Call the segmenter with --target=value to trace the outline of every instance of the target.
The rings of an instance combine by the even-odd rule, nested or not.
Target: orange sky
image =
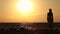
[[[19,0],[0,0],[0,22],[47,22],[47,15],[49,8],[52,8],[54,17],[54,22],[60,22],[60,0],[30,0],[33,5],[33,7],[30,11],[29,9],[30,13],[29,14],[25,14],[23,15],[19,12],[17,8],[17,4]]]

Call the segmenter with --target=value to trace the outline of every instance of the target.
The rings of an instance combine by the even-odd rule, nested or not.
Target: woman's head
[[[52,12],[52,9],[49,9],[49,12]]]

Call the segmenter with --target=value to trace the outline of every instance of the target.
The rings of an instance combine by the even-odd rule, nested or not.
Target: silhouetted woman
[[[47,15],[47,20],[49,24],[49,27],[52,27],[53,25],[53,16],[52,9],[49,9],[49,11]]]

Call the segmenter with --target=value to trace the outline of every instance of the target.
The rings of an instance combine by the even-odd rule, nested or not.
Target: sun
[[[19,12],[27,14],[25,13],[29,13],[32,8],[32,2],[31,4],[30,0],[19,0],[17,4],[17,9],[18,7]]]

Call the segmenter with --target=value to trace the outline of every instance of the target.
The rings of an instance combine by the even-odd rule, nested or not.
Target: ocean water
[[[3,23],[1,21],[0,26],[0,34],[50,34],[48,33],[52,34],[50,31],[49,33],[48,27],[49,29],[48,24],[49,23],[44,23],[46,22],[42,23],[44,22],[37,23],[39,22],[35,23],[19,23],[21,22],[17,23],[18,22],[14,23],[13,22],[9,23],[5,23],[7,22]],[[56,33],[54,34],[58,33],[57,34],[60,32],[60,22],[56,23],[53,24],[54,28],[55,28],[59,31],[55,31],[55,29],[53,33]]]
[[[44,22],[40,22],[39,24],[39,22],[35,23],[25,23],[15,22],[15,23],[13,22],[9,23],[11,22],[6,23],[8,22],[4,23],[1,22],[0,24],[0,28],[12,28],[10,27],[15,28],[21,28],[19,27],[31,28],[42,29],[47,29],[48,27],[48,23]],[[55,22],[53,25],[54,28],[60,29],[60,22]]]

